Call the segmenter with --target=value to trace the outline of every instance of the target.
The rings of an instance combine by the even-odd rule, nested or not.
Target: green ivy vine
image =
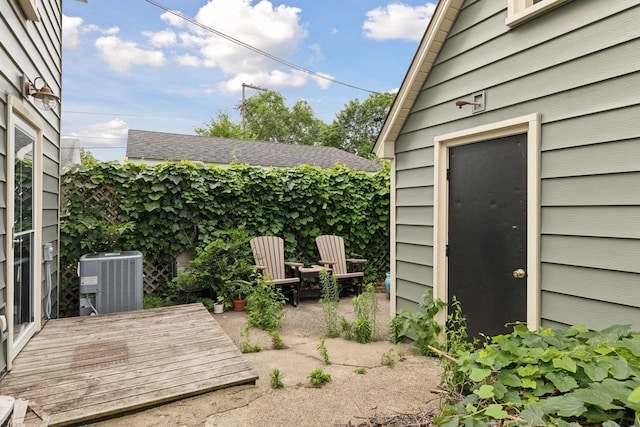
[[[189,249],[203,248],[216,237],[232,229],[242,227],[254,235],[278,235],[285,239],[286,258],[294,260],[316,262],[318,257],[314,239],[321,234],[338,234],[344,236],[349,256],[368,258],[379,262],[370,262],[365,273],[368,280],[376,280],[388,269],[389,221],[389,166],[385,165],[374,175],[337,166],[329,170],[307,165],[291,168],[265,168],[242,165],[220,167],[182,161],[151,165],[110,162],[75,166],[62,176],[61,229],[61,261],[73,267],[84,253],[118,250],[138,250],[160,262]]]

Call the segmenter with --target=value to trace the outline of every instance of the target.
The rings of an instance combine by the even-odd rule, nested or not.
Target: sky
[[[63,2],[63,34],[62,137],[78,138],[81,145],[101,161],[125,160],[127,129],[189,134],[218,115],[218,111],[227,111],[234,121],[241,122],[237,107],[242,101],[242,83],[280,92],[289,107],[302,98],[310,104],[316,117],[330,124],[352,99],[363,101],[373,92],[398,91],[435,8],[436,0],[274,0],[88,0]],[[246,99],[259,92],[247,87],[244,94]]]

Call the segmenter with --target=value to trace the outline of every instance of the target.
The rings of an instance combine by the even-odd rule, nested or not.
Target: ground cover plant
[[[565,330],[542,329],[535,332],[530,331],[523,325],[515,325],[513,333],[494,337],[482,349],[458,353],[455,362],[445,362],[453,366],[450,376],[442,386],[449,393],[442,416],[434,420],[436,424],[448,427],[462,425],[485,426],[493,425],[556,426],[640,426],[640,333],[631,332],[629,325],[615,325],[598,332],[589,331],[585,326],[574,326]]]

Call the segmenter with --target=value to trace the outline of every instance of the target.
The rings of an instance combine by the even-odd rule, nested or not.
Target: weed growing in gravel
[[[379,311],[374,284],[367,284],[363,293],[353,298],[352,302],[357,319],[353,322],[349,322],[343,315],[340,319],[340,326],[346,340],[355,340],[360,343],[367,343],[378,340],[379,334],[379,328],[377,323],[378,311]]]
[[[278,369],[274,369],[271,373],[270,375],[271,379],[271,386],[273,389],[277,389],[284,388],[284,384],[281,379],[281,374],[279,370]]]
[[[316,388],[321,388],[325,384],[331,382],[331,375],[324,372],[321,368],[317,368],[308,375],[311,385]]]
[[[324,338],[320,340],[320,343],[317,348],[322,358],[326,365],[330,365],[331,363],[326,346],[325,345],[325,340]]]
[[[324,316],[327,331],[326,336],[333,338],[340,336],[340,330],[338,326],[338,315],[339,293],[338,286],[334,275],[324,270],[320,270],[320,282],[322,289],[323,297],[320,301]]]
[[[392,368],[395,366],[394,349],[391,349],[381,355],[381,366],[386,366],[390,368]]]
[[[272,339],[272,345],[273,349],[278,350],[286,349],[288,348],[284,342],[278,330],[274,330],[270,332],[270,335]]]
[[[244,339],[240,344],[240,349],[242,353],[251,353],[260,352],[262,349],[260,345],[256,343],[257,344],[250,344],[250,325],[246,323],[244,331],[241,335]]]
[[[356,374],[363,375],[367,373],[367,372],[366,368],[362,367],[359,367],[354,371]]]

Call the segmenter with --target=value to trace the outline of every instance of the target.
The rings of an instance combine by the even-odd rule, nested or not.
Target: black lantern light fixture
[[[60,97],[54,94],[45,80],[41,77],[36,77],[33,82],[29,81],[25,76],[24,91],[24,96],[26,97],[33,96],[35,105],[40,109],[47,111],[56,108],[60,101]],[[42,82],[38,88],[38,83],[39,79]]]

